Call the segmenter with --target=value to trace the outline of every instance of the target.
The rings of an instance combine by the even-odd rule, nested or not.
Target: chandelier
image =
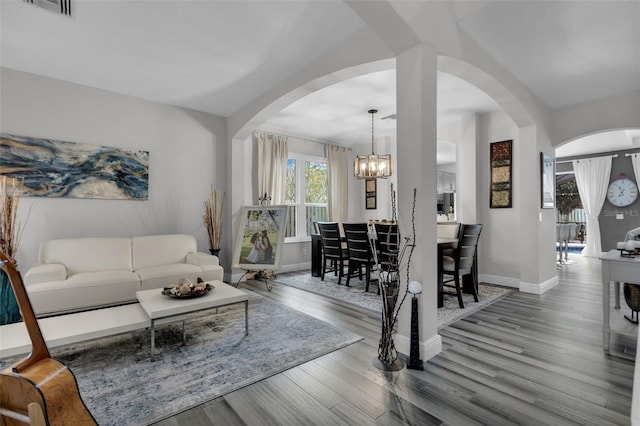
[[[354,176],[358,179],[370,179],[383,178],[385,179],[392,175],[392,163],[390,154],[375,154],[374,147],[374,114],[378,112],[376,109],[372,109],[367,112],[371,114],[371,134],[371,155],[357,155],[354,161]]]

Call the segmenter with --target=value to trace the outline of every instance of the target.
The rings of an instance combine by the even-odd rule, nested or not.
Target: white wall
[[[489,114],[483,114],[479,116],[479,143],[477,149],[477,179],[480,190],[478,196],[478,223],[484,224],[478,250],[478,259],[480,280],[498,284],[511,285],[518,288],[520,278],[519,245],[526,243],[519,238],[520,230],[520,208],[516,198],[522,196],[515,190],[519,187],[517,168],[519,164],[519,152],[518,128],[512,120],[502,111]],[[513,199],[512,208],[489,208],[489,178],[490,174],[489,165],[489,143],[513,139],[512,154],[514,159],[513,170]]]
[[[18,262],[23,270],[37,261],[38,246],[41,242],[56,238],[95,236],[127,236],[177,232],[193,234],[197,237],[199,250],[208,251],[207,235],[202,223],[203,205],[211,185],[220,189],[226,188],[226,122],[224,118],[181,108],[150,102],[131,97],[9,69],[2,67],[0,83],[2,120],[0,130],[5,133],[75,142],[149,151],[149,200],[141,201],[30,197],[22,198],[20,214],[24,221],[28,207],[33,207],[24,231],[18,255]],[[229,233],[224,232],[222,257],[230,256]]]

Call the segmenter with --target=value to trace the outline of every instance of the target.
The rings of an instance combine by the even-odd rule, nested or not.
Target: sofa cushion
[[[73,238],[52,240],[42,244],[39,263],[59,263],[65,265],[68,275],[87,272],[123,270],[133,271],[131,243],[131,238]]]
[[[54,263],[56,264],[38,264],[29,269],[24,276],[24,281],[25,285],[51,281],[61,281],[67,279],[67,273],[65,265]]]
[[[140,279],[138,275],[130,271],[116,271],[89,272],[76,274],[63,281],[53,281],[28,285],[27,291],[34,310],[38,315],[91,308],[91,307],[122,303],[136,300],[136,292],[140,290]]]
[[[170,264],[139,269],[135,271],[140,277],[142,290],[157,288],[162,288],[168,286],[177,284],[181,278],[186,278],[195,283],[198,277],[202,277],[202,270],[199,266],[182,263]]]
[[[190,253],[197,252],[197,243],[195,238],[191,235],[179,234],[171,235],[160,235],[137,237],[132,237],[133,267],[135,271],[155,266],[181,263],[185,264],[186,255]]]

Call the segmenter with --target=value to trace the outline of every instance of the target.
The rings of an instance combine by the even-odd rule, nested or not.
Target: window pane
[[[292,204],[296,202],[296,159],[288,159],[287,164],[286,180],[285,199],[285,203]],[[289,217],[291,218],[291,213]]]
[[[313,222],[324,222],[328,221],[328,207],[325,205],[306,205],[306,225],[307,235],[309,236],[315,233],[313,226]]]
[[[325,162],[313,161],[305,161],[305,203],[310,204],[314,203],[323,204],[327,204],[327,166]]]
[[[297,209],[295,205],[290,205],[288,208],[288,221],[286,227],[285,233],[285,237],[296,237],[296,222],[297,224],[296,215],[296,211]]]

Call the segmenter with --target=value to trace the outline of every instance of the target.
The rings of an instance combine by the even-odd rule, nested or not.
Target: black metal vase
[[[210,248],[209,250],[211,254],[217,257],[219,257],[219,253],[220,251],[219,247],[218,249],[212,249]]]
[[[375,367],[384,371],[400,371],[405,366],[399,357],[394,342],[393,337],[395,321],[395,307],[398,296],[398,283],[381,284],[381,294],[383,302],[382,313],[382,328],[381,337],[379,343],[378,356],[374,358],[372,362]]]

